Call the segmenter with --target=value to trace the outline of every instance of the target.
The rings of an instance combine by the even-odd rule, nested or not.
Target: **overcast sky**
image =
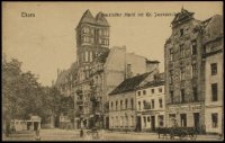
[[[88,8],[94,16],[100,11],[107,13],[136,13],[136,17],[106,17],[110,25],[110,47],[115,46],[126,46],[128,52],[132,52],[146,57],[151,60],[156,60],[160,61],[160,71],[164,72],[164,45],[165,41],[171,34],[171,29],[170,24],[173,19],[173,16],[154,17],[154,13],[172,13],[179,12],[182,6],[186,9],[192,12],[195,12],[195,19],[204,20],[216,14],[222,14],[222,2],[128,2],[84,2],[30,2],[5,2],[3,5],[3,52],[7,55],[7,59],[16,58],[23,63],[22,68],[23,72],[30,71],[39,77],[39,82],[43,85],[51,85],[51,80],[56,80],[57,72],[57,68],[62,69],[68,69],[72,63],[76,61],[76,49],[75,28],[83,14]],[[31,17],[27,18],[21,17],[21,12],[34,13],[36,17]],[[137,17],[137,13],[144,13],[144,17]],[[153,17],[147,17],[145,13],[151,13]]]

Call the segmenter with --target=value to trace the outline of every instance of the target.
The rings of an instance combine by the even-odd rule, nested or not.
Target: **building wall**
[[[172,34],[165,44],[165,75],[166,81],[165,85],[166,103],[168,108],[166,110],[166,116],[167,126],[171,126],[171,122],[169,116],[171,114],[176,114],[176,119],[179,125],[180,123],[180,118],[181,114],[186,114],[187,122],[187,126],[193,126],[194,121],[193,114],[198,112],[200,116],[199,121],[201,129],[205,129],[204,112],[204,70],[202,62],[202,36],[200,31],[195,31],[197,25],[201,24],[199,21],[194,19],[190,19],[177,26],[172,29]],[[196,41],[197,53],[193,55],[193,43],[194,39]],[[181,103],[181,89],[184,89],[184,95],[185,103]],[[197,89],[197,100],[194,99],[194,87],[198,88]],[[196,74],[194,74],[193,69],[194,64],[196,67]],[[173,91],[173,102],[172,104],[171,92],[169,91]],[[186,107],[188,105],[193,106],[192,108]],[[183,29],[183,35],[181,35],[181,29]],[[170,53],[172,50],[172,61]],[[187,108],[185,110],[181,108]],[[172,79],[170,78],[172,74]]]
[[[109,96],[109,127],[110,129],[121,130],[129,129],[130,130],[134,130],[135,128],[136,123],[135,106],[135,91],[130,91],[132,92],[128,92]],[[125,102],[126,98],[128,102],[127,109],[125,106]],[[123,105],[121,108],[120,102],[123,101]],[[117,110],[116,107],[116,101],[118,101]],[[131,100],[133,100],[133,105],[131,105]],[[113,102],[113,106],[111,106],[112,104]]]
[[[149,87],[142,89],[137,90],[136,93],[136,105],[137,115],[141,116],[141,129],[143,130],[150,129],[152,128],[151,123],[151,116],[155,116],[155,127],[161,127],[159,123],[159,116],[162,115],[163,117],[163,126],[165,126],[165,101],[164,96],[165,98],[164,89],[165,91],[164,86],[157,86],[153,87]],[[147,102],[148,106],[150,106],[150,108],[146,109],[144,109],[144,105],[143,101]],[[162,101],[162,107],[160,107],[159,99],[163,100]],[[152,100],[154,100],[154,109],[152,106]],[[146,118],[146,124],[145,126],[145,122],[144,118]],[[162,89],[162,91],[159,91],[159,89]],[[154,93],[151,91],[154,90]],[[145,94],[144,92],[145,90]]]
[[[223,123],[222,125],[223,120],[223,103],[224,99],[223,94],[224,93],[223,80],[224,75],[223,72],[223,53],[221,52],[222,53],[218,53],[211,56],[206,57],[206,75],[205,73],[206,81],[205,83],[206,87],[206,98],[205,103],[206,107],[205,111],[206,127],[206,132],[211,133],[222,133],[222,132]],[[212,101],[212,89],[211,84],[214,84],[212,83],[217,83],[217,87],[218,89],[217,93],[218,97],[217,101]],[[217,73],[216,75],[212,75],[211,72],[211,64],[213,63],[217,63]],[[213,123],[212,114],[214,114],[217,113],[218,115],[217,124],[214,128]]]

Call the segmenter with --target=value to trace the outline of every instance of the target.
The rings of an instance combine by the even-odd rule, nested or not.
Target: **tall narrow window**
[[[193,87],[193,93],[194,101],[198,101],[198,96],[197,87]]]
[[[125,109],[129,108],[128,107],[128,99],[126,99],[125,102]]]
[[[180,57],[183,58],[185,57],[185,51],[184,44],[183,44],[181,45],[180,46]]]
[[[170,61],[173,61],[173,49],[171,47],[169,50],[170,57]]]
[[[187,118],[186,114],[180,114],[181,123],[181,127],[186,127],[187,125]]]
[[[213,128],[217,128],[218,126],[218,114],[217,113],[213,113],[212,116],[212,126]]]
[[[111,110],[113,110],[113,102],[111,102]]]
[[[140,96],[141,95],[141,91],[138,91],[138,95]]]
[[[154,109],[154,99],[151,100],[152,109]]]
[[[118,101],[116,101],[116,111],[118,108]]]
[[[147,108],[146,107],[146,102],[147,101],[143,100],[143,109]]]
[[[197,53],[197,41],[195,40],[193,41],[192,41],[191,45],[192,43],[192,55],[196,55]]]
[[[174,102],[174,96],[173,91],[170,91],[170,96],[172,105]]]
[[[142,102],[138,101],[138,107],[140,111],[141,109],[141,103]]]
[[[134,106],[134,102],[132,98],[130,104],[131,102],[131,108],[132,110]]]
[[[181,103],[185,103],[185,93],[184,89],[181,89]]]
[[[85,51],[85,62],[88,62],[88,53],[89,52]]]
[[[123,109],[123,100],[121,100],[120,103],[120,109]]]
[[[144,116],[143,118],[144,122],[144,126],[146,127],[146,117]]]
[[[180,81],[186,80],[185,79],[185,70],[181,69],[180,70]]]
[[[180,29],[180,36],[183,36],[184,34],[184,30],[182,29]]]
[[[162,108],[163,106],[162,99],[159,99],[159,107]]]
[[[211,75],[216,75],[217,73],[217,63],[212,63],[211,66]]]
[[[195,63],[193,64],[192,65],[192,78],[196,77],[197,75],[197,64]]]
[[[212,101],[218,101],[218,90],[217,83],[213,83],[211,86],[212,90]]]
[[[159,115],[158,117],[159,121],[159,126],[162,127],[164,126],[164,116],[163,115]]]

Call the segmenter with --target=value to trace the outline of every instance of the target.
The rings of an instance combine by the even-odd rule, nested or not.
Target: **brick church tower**
[[[102,12],[98,13],[95,18],[94,18],[89,10],[86,10],[81,19],[76,29],[77,50],[77,60],[79,64],[79,67],[88,70],[90,65],[91,64],[97,60],[98,55],[105,54],[103,53],[108,52],[109,48],[109,27],[110,27],[107,21]]]

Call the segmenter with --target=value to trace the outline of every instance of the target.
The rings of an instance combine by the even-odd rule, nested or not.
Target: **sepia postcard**
[[[217,1],[213,2],[208,1],[194,2],[189,1],[157,2],[40,2],[11,2],[3,1],[2,6],[2,110],[2,141],[151,141],[224,141],[224,67],[224,63],[223,2]]]

